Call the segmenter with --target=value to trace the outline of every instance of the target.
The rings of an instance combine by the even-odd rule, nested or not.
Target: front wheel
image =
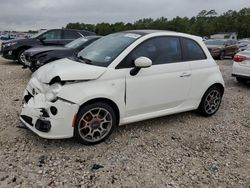
[[[27,49],[25,49],[21,50],[18,54],[18,57],[17,58],[19,63],[23,65],[25,65],[25,58],[24,51]]]
[[[215,87],[212,87],[207,90],[202,98],[201,102],[199,106],[198,111],[201,115],[206,116],[211,116],[217,112],[220,106],[222,99],[222,95],[223,95],[222,91],[219,87],[213,86]]]
[[[74,135],[77,139],[77,140],[83,144],[90,145],[96,144],[101,142],[110,136],[115,127],[117,122],[114,110],[108,104],[100,102],[96,102],[98,103],[95,103],[84,106],[79,110],[74,128]]]

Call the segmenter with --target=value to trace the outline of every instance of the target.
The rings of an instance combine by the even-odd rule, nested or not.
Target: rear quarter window
[[[182,41],[183,55],[183,60],[185,61],[189,61],[200,60],[207,59],[207,58],[203,50],[199,44],[195,41],[191,39],[186,38],[182,38],[181,41]]]

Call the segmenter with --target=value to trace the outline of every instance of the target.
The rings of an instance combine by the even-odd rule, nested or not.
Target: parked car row
[[[135,30],[111,34],[103,37],[97,36],[87,36],[79,38],[62,47],[42,47],[32,48],[24,52],[24,66],[29,67],[31,71],[35,71],[24,92],[22,109],[20,118],[24,125],[43,138],[54,139],[76,137],[82,144],[96,144],[108,138],[116,126],[181,112],[195,110],[204,116],[211,116],[216,113],[220,106],[224,91],[224,82],[218,66],[211,55],[219,56],[222,60],[226,55],[234,56],[233,76],[239,81],[244,82],[250,78],[250,65],[249,57],[246,52],[235,55],[234,43],[227,40],[207,40],[206,46],[201,37],[175,32],[151,30]],[[249,71],[249,77],[245,73]]]
[[[243,39],[236,41],[237,40],[227,39],[212,39],[204,40],[205,43],[211,54],[215,59],[220,59],[222,60],[226,57],[224,56],[234,57],[234,55],[241,51],[243,51],[250,48],[250,39],[246,38],[247,39]]]
[[[80,51],[90,44],[96,40],[100,38],[100,36],[85,36],[87,37],[82,37],[75,40],[69,43],[64,46],[54,46],[40,47],[36,47],[29,49],[24,52],[25,60],[25,62],[23,68],[27,68],[27,67],[33,72],[37,70],[40,67],[49,62],[68,57],[75,56],[77,55],[79,51]]]
[[[205,43],[212,56],[215,58],[222,60],[226,57],[224,56],[229,56],[233,58],[239,48],[236,40],[226,39],[208,39],[210,40],[206,40]]]
[[[52,29],[54,30],[48,30],[33,36],[31,38],[27,39],[16,39],[4,42],[2,42],[2,49],[1,47],[2,53],[4,58],[14,60],[18,60],[19,63],[24,65],[25,63],[25,58],[24,51],[33,47],[40,46],[49,46],[54,45],[61,46],[66,44],[80,37],[92,35],[95,35],[95,33],[87,31],[81,30],[58,29],[57,29]]]

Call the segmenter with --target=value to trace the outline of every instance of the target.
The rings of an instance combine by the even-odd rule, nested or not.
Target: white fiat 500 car
[[[219,109],[224,91],[224,82],[219,68],[203,42],[202,38],[186,34],[166,31],[139,30],[115,33],[104,37],[84,49],[73,59],[63,59],[47,64],[34,73],[25,90],[23,99],[24,103],[20,117],[21,121],[30,129],[41,137],[50,139],[75,137],[84,144],[94,144],[102,141],[109,136],[116,126],[176,113],[193,110],[197,110],[205,116],[211,116]]]
[[[246,82],[250,81],[250,49],[246,49],[248,50],[242,51],[236,54],[233,60],[233,67],[232,76],[236,77],[237,81],[242,83],[246,83]]]

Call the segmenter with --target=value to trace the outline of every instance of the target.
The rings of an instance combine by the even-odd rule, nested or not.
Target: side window
[[[67,39],[76,39],[82,36],[77,32],[75,31],[69,31],[65,30],[64,33],[64,37],[62,38]]]
[[[179,38],[175,37],[157,37],[148,40],[144,42],[134,49],[117,67],[118,68],[126,68],[133,67],[135,59],[136,59],[142,56],[147,57],[152,60],[153,65],[163,64],[172,63],[178,62],[182,60],[181,46],[180,43]]]
[[[183,51],[184,61],[185,61],[202,60],[207,58],[204,52],[198,43],[191,39],[183,38],[182,39]]]
[[[41,36],[47,38],[44,40],[52,40],[61,39],[61,31],[59,30],[54,30],[46,32],[44,35]]]

